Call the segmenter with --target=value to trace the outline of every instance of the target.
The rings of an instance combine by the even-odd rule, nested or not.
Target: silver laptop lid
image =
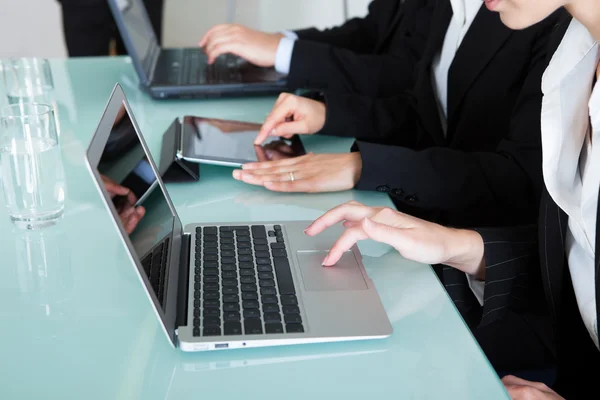
[[[88,165],[113,220],[137,268],[137,272],[166,333],[174,345],[176,338],[177,296],[183,231],[181,222],[169,197],[143,137],[136,123],[121,87],[117,83],[115,87],[87,151]],[[106,184],[111,181],[131,189],[131,195],[121,196],[109,193]],[[130,225],[132,212],[136,204],[146,210],[144,215],[136,226]]]
[[[132,59],[135,68],[142,83],[147,85],[151,80],[154,67],[160,52],[160,47],[145,7],[142,0],[107,0],[128,53]]]

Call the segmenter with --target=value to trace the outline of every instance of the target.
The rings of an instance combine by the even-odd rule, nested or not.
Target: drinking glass
[[[18,228],[35,229],[55,224],[63,214],[65,197],[65,177],[52,107],[46,104],[31,103],[6,106],[0,111],[0,180],[11,220]]]
[[[10,59],[2,62],[2,69],[5,89],[9,104],[28,103],[52,103],[52,92],[54,87],[51,69],[48,60],[35,58],[22,58],[20,59]]]

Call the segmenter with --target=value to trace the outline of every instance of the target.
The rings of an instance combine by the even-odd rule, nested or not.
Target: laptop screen
[[[119,222],[129,236],[138,257],[161,307],[165,310],[165,304],[169,254],[175,218],[170,208],[166,197],[157,181],[157,176],[149,162],[143,146],[135,130],[126,108],[122,105],[117,115],[98,165],[98,171],[119,215]]]
[[[120,22],[119,26],[130,56],[135,60],[139,60],[147,76],[151,65],[151,58],[158,46],[155,34],[144,5],[141,0],[111,0],[111,4],[116,18]],[[127,31],[125,35],[123,31]]]

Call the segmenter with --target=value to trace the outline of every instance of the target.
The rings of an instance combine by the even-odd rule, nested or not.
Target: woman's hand
[[[320,102],[291,94],[284,93],[280,95],[269,115],[267,117],[254,143],[258,145],[262,144],[269,136],[283,137],[288,138],[296,134],[313,134],[321,130],[325,124],[326,108],[324,104]]]
[[[359,153],[331,154],[315,155],[311,153],[304,156],[276,161],[243,164],[242,170],[233,170],[233,178],[249,184],[263,186],[270,190],[280,192],[330,192],[348,190],[353,188],[359,180],[362,168],[362,160]]]
[[[231,24],[214,25],[203,37],[198,45],[203,48],[208,57],[208,63],[212,64],[216,58],[224,54],[233,54],[242,58],[257,66],[266,67],[273,67],[275,63],[276,54],[279,43],[283,35],[278,33],[272,34],[254,30],[241,25]]]
[[[346,230],[334,245],[322,265],[329,266],[334,265],[344,253],[360,240],[370,239],[391,245],[405,258],[424,264],[445,264],[482,279],[484,274],[483,261],[484,248],[481,236],[473,231],[453,229],[419,219],[388,208],[369,207],[356,202],[350,202],[330,210],[311,224],[306,230],[306,235],[315,236],[339,222],[343,222]]]
[[[543,383],[529,381],[510,375],[504,377],[502,381],[512,400],[564,400],[564,398],[559,395]]]

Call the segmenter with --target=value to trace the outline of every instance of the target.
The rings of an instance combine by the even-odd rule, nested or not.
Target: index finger
[[[214,33],[219,31],[227,27],[227,25],[225,24],[218,24],[220,25],[216,25],[211,28],[204,34],[199,43],[199,47],[205,47],[210,36],[212,36]]]
[[[290,114],[292,110],[287,101],[285,101],[280,104],[275,106],[264,122],[255,141],[255,144],[261,144],[276,128],[280,123],[287,122],[286,119]]]
[[[344,253],[352,248],[358,241],[367,239],[367,236],[362,229],[358,226],[347,229],[332,247],[326,257],[323,261],[323,266],[332,266],[336,264],[341,258]]]
[[[330,210],[314,221],[305,231],[307,235],[314,236],[322,232],[328,228],[342,221],[350,221],[352,222],[359,221],[376,213],[376,211],[370,207],[354,202],[349,202],[336,207]]]
[[[116,183],[112,181],[106,181],[104,182],[106,190],[110,193],[110,194],[123,196],[127,196],[131,193],[130,189],[127,188]]]

